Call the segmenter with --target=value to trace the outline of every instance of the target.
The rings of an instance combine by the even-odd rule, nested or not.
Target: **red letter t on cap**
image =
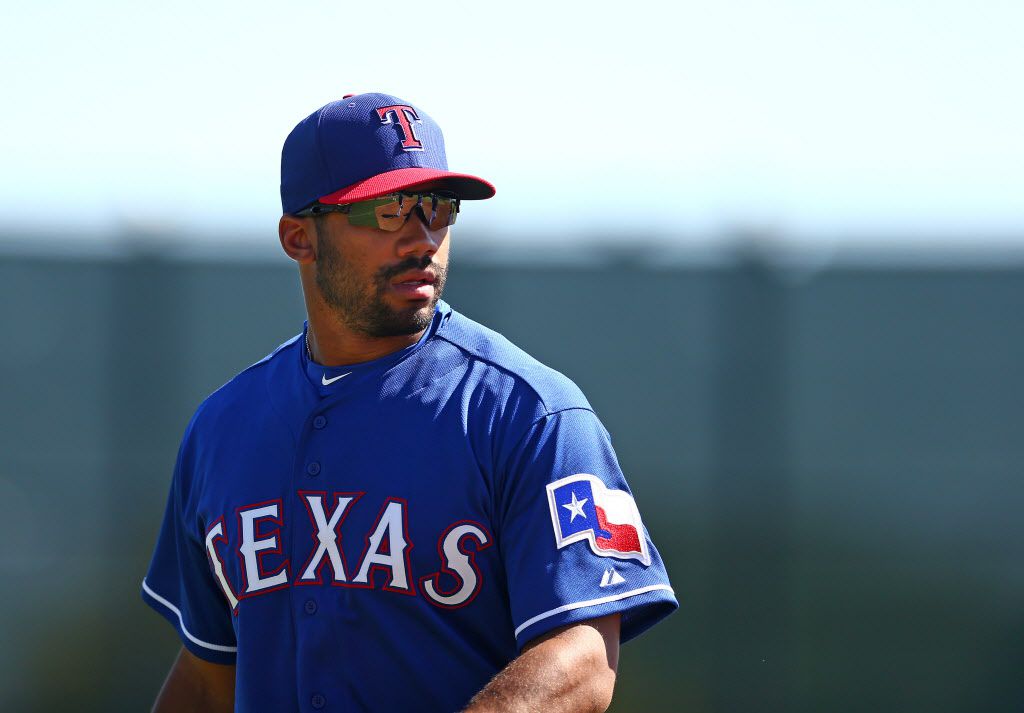
[[[403,139],[402,144],[403,150],[422,150],[423,146],[416,136],[411,121],[420,121],[414,108],[408,105],[392,105],[378,108],[377,113],[383,124],[392,123],[391,114],[395,116]]]

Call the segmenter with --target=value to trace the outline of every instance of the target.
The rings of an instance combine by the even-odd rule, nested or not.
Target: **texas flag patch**
[[[561,548],[584,539],[594,554],[604,557],[640,560],[645,566],[651,563],[641,518],[634,500],[629,493],[608,488],[596,476],[589,474],[575,474],[546,485],[557,548]]]

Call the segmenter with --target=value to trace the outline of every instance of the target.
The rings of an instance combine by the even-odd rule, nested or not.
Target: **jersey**
[[[144,600],[174,624],[185,647],[203,660],[236,665],[236,711],[458,710],[534,638],[556,627],[619,612],[623,643],[638,635],[678,607],[660,556],[644,526],[605,429],[582,392],[570,379],[538,362],[497,333],[460,314],[439,299],[429,326],[416,344],[376,360],[341,368],[325,368],[308,359],[303,332],[231,380],[199,405],[182,438],[162,527],[142,590]]]

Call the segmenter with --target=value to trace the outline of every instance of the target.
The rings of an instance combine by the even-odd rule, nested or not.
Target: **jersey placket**
[[[351,668],[347,659],[352,648],[351,643],[330,634],[344,628],[344,623],[352,614],[349,589],[335,584],[335,579],[345,575],[334,571],[335,558],[321,548],[317,527],[329,526],[336,512],[339,520],[329,530],[336,538],[349,509],[358,501],[358,493],[337,494],[342,465],[328,446],[328,441],[344,437],[343,432],[330,428],[340,409],[351,408],[361,393],[367,394],[366,379],[354,379],[322,399],[305,418],[300,435],[293,468],[290,511],[291,519],[291,560],[294,564],[294,581],[290,591],[296,653],[297,706],[300,711],[342,711],[350,709],[342,692],[348,683],[342,678]],[[301,661],[331,661],[331,665],[314,667],[300,666]],[[335,540],[339,552],[344,544],[340,537]],[[344,556],[342,552],[341,568],[344,572]]]

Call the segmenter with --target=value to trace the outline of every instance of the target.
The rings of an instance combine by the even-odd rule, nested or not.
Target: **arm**
[[[472,700],[463,713],[512,713],[542,710],[548,713],[585,713],[606,711],[611,702],[618,661],[620,614],[604,617],[559,628],[537,638],[526,645],[521,654],[500,672]]]
[[[198,658],[183,647],[180,652],[155,702],[152,713],[173,713],[179,711],[194,711],[198,713],[230,713],[234,708],[235,666],[211,663]]]

